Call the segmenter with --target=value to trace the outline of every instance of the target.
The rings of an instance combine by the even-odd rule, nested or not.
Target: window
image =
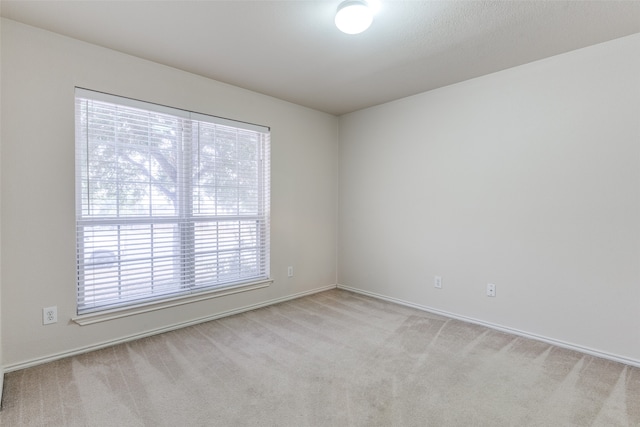
[[[76,93],[76,198],[77,266],[77,298],[78,314],[149,302],[164,298],[252,283],[269,279],[269,168],[270,136],[268,128],[108,95],[77,88]]]

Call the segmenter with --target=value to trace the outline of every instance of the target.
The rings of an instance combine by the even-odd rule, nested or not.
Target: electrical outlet
[[[488,298],[489,297],[495,297],[496,295],[496,286],[497,285],[489,283],[491,284],[487,284],[487,290],[486,290]]]
[[[288,277],[293,277],[294,273],[293,272],[293,267],[291,266],[289,266],[287,270],[287,273]]]
[[[43,308],[43,325],[52,324],[57,322],[57,306],[53,306],[51,307]]]
[[[440,276],[434,276],[434,287],[440,289],[442,288],[442,277]]]

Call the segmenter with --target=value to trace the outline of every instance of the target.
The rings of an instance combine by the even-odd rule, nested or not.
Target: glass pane
[[[177,224],[139,224],[137,225],[100,225],[83,227],[79,234],[83,239],[80,243],[84,255],[80,270],[79,294],[84,304],[98,305],[120,303],[124,301],[152,297],[158,294],[179,291],[183,288],[180,283],[181,270],[180,237]]]
[[[178,166],[182,120],[162,114],[89,101],[86,120],[89,131],[87,147],[87,179],[83,180],[83,194],[87,194],[82,208],[85,215],[100,216],[124,216],[177,215],[177,202]]]

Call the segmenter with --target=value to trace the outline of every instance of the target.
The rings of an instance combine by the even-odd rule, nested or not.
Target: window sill
[[[239,293],[256,290],[270,286],[273,280],[264,280],[262,281],[249,283],[221,289],[206,291],[200,293],[180,296],[153,302],[119,308],[81,315],[72,318],[71,320],[81,326],[107,321],[173,307]]]

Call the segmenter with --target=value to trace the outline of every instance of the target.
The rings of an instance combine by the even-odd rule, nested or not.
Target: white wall
[[[12,369],[62,354],[227,311],[333,285],[336,279],[337,179],[337,118],[292,104],[7,20],[2,21],[2,162],[1,166],[2,200],[1,220],[2,244],[2,362],[6,369]],[[74,172],[74,86],[78,86],[229,118],[270,126],[272,131],[272,216],[271,261],[273,284],[267,288],[82,327],[70,321],[75,312]],[[41,307],[58,306],[58,324],[42,326]],[[295,278],[286,278],[287,265],[295,266]]]
[[[348,287],[539,336],[640,364],[640,34],[626,37],[343,116],[339,126],[339,283]],[[497,298],[485,297],[485,285],[490,282],[497,284]],[[433,288],[433,275],[443,276],[443,289]]]

